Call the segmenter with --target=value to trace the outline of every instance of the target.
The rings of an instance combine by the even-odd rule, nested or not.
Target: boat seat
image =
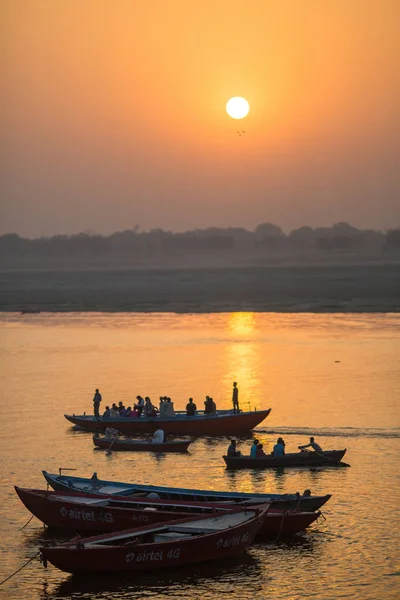
[[[190,534],[184,532],[180,533],[174,531],[172,532],[166,532],[158,534],[155,535],[154,540],[156,542],[161,542],[172,541],[186,538],[191,537]]]
[[[206,534],[215,533],[218,529],[203,527],[199,527],[187,526],[181,525],[183,526],[177,526],[173,528],[173,532],[192,534]]]

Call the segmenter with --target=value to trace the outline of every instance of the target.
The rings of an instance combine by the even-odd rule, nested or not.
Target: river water
[[[304,533],[290,540],[254,544],[245,554],[227,562],[201,565],[173,571],[148,573],[134,578],[118,577],[76,578],[50,567],[45,571],[36,558],[0,587],[3,598],[56,599],[207,598],[276,600],[356,598],[360,600],[393,599],[400,597],[398,525],[400,514],[399,471],[400,430],[399,403],[400,316],[396,314],[310,314],[230,313],[186,315],[162,314],[45,313],[26,315],[0,312],[1,440],[0,507],[1,548],[0,581],[6,579],[35,555],[40,544],[50,536],[36,519],[27,524],[30,515],[17,497],[12,486],[46,488],[41,469],[56,473],[60,467],[76,469],[76,475],[91,476],[95,470],[100,478],[186,487],[282,493],[311,489],[313,494],[334,494],[323,510],[324,516]],[[183,409],[190,395],[201,408],[206,394],[213,396],[218,408],[230,408],[232,381],[238,381],[241,409],[272,407],[271,414],[256,430],[268,452],[279,434],[284,436],[289,452],[313,435],[324,449],[348,448],[344,459],[351,468],[297,469],[234,472],[226,470],[222,457],[229,442],[224,438],[195,440],[188,455],[154,455],[114,452],[109,456],[93,447],[91,435],[73,430],[62,414],[91,412],[94,388],[100,388],[104,405],[121,400],[130,405],[138,394],[156,399],[163,394],[172,397],[176,409]],[[249,452],[251,437],[237,440],[242,452]]]

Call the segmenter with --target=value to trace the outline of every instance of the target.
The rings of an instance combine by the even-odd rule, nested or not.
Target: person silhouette
[[[233,411],[234,413],[238,413],[240,412],[239,405],[239,397],[238,399],[239,391],[237,386],[237,382],[233,382],[232,402],[233,406]]]

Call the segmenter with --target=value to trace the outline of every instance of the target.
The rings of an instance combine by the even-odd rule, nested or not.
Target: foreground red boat
[[[245,506],[226,503],[162,500],[143,498],[134,499],[118,496],[112,496],[99,498],[97,494],[28,489],[15,486],[16,492],[26,508],[47,526],[73,532],[109,532],[127,529],[134,525],[158,523],[197,514],[220,514],[242,510]],[[258,504],[250,508],[268,508],[262,525],[259,531],[259,535],[271,537],[292,535],[304,530],[320,516],[321,512],[289,511],[270,508],[268,504]]]
[[[233,512],[207,517],[199,516],[167,522],[160,526],[148,526],[81,539],[76,539],[60,545],[40,548],[42,559],[45,565],[49,562],[61,570],[72,574],[96,573],[100,574],[111,573],[133,572],[186,565],[207,561],[213,561],[244,552],[254,539],[264,520],[265,509]]]
[[[128,436],[154,433],[154,426],[161,427],[167,434],[179,436],[235,436],[247,434],[264,420],[270,413],[271,409],[264,410],[235,413],[231,411],[222,410],[215,414],[207,414],[201,413],[194,416],[187,416],[185,412],[176,412],[174,416],[168,417],[155,417],[125,418],[105,419],[101,417],[97,420],[94,416],[82,415],[64,415],[67,420],[82,429],[94,433],[104,431],[110,427],[115,429]]]
[[[149,442],[149,441],[136,440],[129,438],[111,438],[103,436],[101,438],[98,433],[93,435],[93,442],[95,446],[101,449],[117,451],[120,450],[126,451],[147,452],[154,452],[158,453],[163,452],[187,452],[192,440],[173,440],[160,443]]]

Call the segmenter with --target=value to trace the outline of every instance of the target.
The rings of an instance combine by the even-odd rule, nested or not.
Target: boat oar
[[[109,447],[106,452],[106,455],[110,455],[111,453],[111,449],[119,434],[120,433],[116,433],[113,438]]]
[[[311,454],[315,454],[323,458],[328,461],[330,461],[337,466],[349,467],[352,466],[348,464],[340,461],[339,462],[334,460],[331,458],[325,455],[315,451],[310,451],[306,449],[301,450],[307,452]]]

